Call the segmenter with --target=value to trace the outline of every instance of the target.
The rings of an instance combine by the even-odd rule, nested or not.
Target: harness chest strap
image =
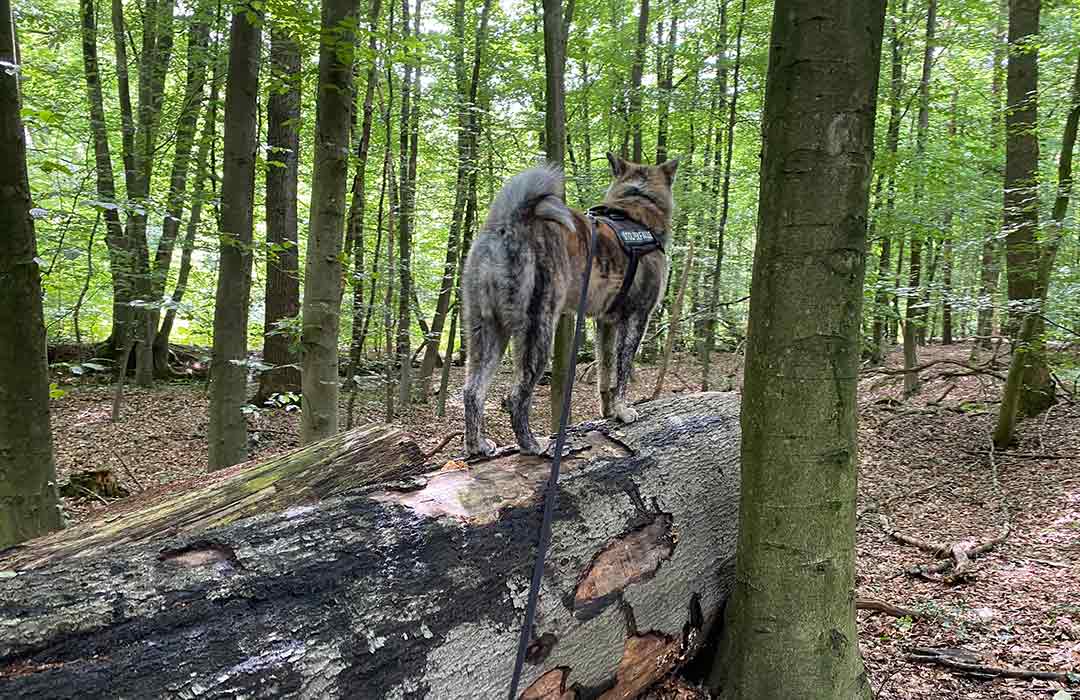
[[[624,303],[635,278],[639,260],[643,256],[654,251],[663,250],[663,244],[655,233],[630,217],[621,210],[601,205],[590,209],[586,212],[594,229],[600,221],[605,223],[614,231],[622,249],[628,258],[628,263],[619,292],[609,307],[608,311],[614,310]]]

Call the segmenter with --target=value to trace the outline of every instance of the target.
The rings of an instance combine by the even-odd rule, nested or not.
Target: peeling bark
[[[349,431],[274,459],[215,474],[213,483],[147,507],[37,540],[0,557],[0,695],[96,697],[421,697],[447,699],[503,696],[507,690],[539,521],[547,464],[541,458],[512,455],[458,469],[424,465],[418,449],[397,430],[377,427]],[[631,697],[681,664],[706,636],[732,586],[738,502],[738,400],[732,395],[711,392],[644,404],[640,421],[623,427],[595,421],[570,429],[573,454],[565,463],[533,643],[525,670],[523,698]],[[585,620],[574,613],[582,584],[607,571],[608,595]],[[605,566],[624,543],[645,556],[625,556],[632,566]]]

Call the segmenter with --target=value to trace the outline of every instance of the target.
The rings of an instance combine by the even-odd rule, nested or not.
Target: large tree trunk
[[[725,643],[713,669],[714,684],[723,686],[728,700],[782,698],[835,700],[873,697],[859,654],[854,604],[857,444],[856,384],[859,371],[866,229],[884,5],[857,0],[778,0],[774,10],[764,112],[764,143],[742,411],[742,480],[736,585],[726,612]]]
[[[306,256],[303,307],[303,387],[302,440],[304,444],[333,435],[338,431],[338,336],[342,287],[342,254],[353,79],[351,57],[340,50],[339,43],[351,45],[358,7],[354,0],[323,0],[315,137],[315,148],[308,247]]]
[[[458,469],[432,470],[400,431],[378,427],[351,431],[225,476],[213,484],[113,520],[88,524],[12,552],[0,567],[19,575],[0,579],[0,627],[9,631],[0,641],[0,669],[9,696],[41,696],[61,693],[84,698],[127,696],[371,697],[494,698],[507,693],[549,463],[541,458],[512,455]],[[737,398],[730,394],[699,394],[643,405],[641,420],[627,427],[595,422],[569,431],[576,455],[564,472],[532,647],[525,668],[525,698],[560,697],[537,693],[549,683],[593,692],[609,686],[604,698],[629,698],[665,673],[706,639],[732,583],[739,480]]]
[[[270,48],[271,84],[267,107],[267,138],[268,160],[265,173],[266,191],[266,268],[263,361],[271,367],[261,373],[255,404],[262,404],[275,393],[301,391],[301,378],[296,354],[291,348],[295,340],[277,324],[283,320],[294,317],[300,312],[297,206],[301,108],[301,60],[299,44],[284,26],[274,26],[271,30]]]
[[[19,70],[0,70],[0,163],[0,228],[4,238],[0,253],[0,371],[0,549],[63,526],[57,490],[49,412],[49,382],[40,275],[34,226],[30,212],[32,201],[26,166],[26,134],[21,118]],[[0,0],[0,64],[17,67],[12,10],[9,0]]]
[[[246,400],[248,315],[251,285],[255,162],[257,143],[256,127],[262,20],[261,10],[242,3],[235,7],[232,18],[226,93],[221,217],[219,231],[220,248],[214,322],[210,384],[209,463],[212,469],[222,468],[245,460],[247,455],[247,425],[242,408]]]

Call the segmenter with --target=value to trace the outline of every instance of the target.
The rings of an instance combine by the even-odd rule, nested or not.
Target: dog
[[[496,444],[485,436],[484,407],[491,381],[509,341],[513,341],[515,382],[505,401],[520,452],[540,455],[546,450],[530,431],[529,415],[534,389],[548,362],[557,318],[566,310],[576,310],[594,224],[587,215],[567,207],[564,201],[564,178],[560,170],[550,167],[535,167],[509,178],[494,200],[485,223],[472,245],[464,265],[462,280],[463,320],[467,333],[467,365],[464,391],[465,449],[469,456],[493,455]],[[596,319],[599,392],[603,416],[631,424],[638,414],[625,400],[632,362],[652,314],[666,288],[669,265],[666,251],[674,206],[672,188],[678,163],[675,159],[656,166],[633,163],[608,153],[613,179],[602,204],[623,213],[640,227],[648,229],[663,249],[640,257],[631,287],[623,290],[623,281],[631,262],[610,221],[596,219],[597,245],[586,302],[586,316]]]

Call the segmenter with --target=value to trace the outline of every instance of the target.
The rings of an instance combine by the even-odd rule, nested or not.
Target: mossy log
[[[429,465],[402,432],[382,427],[354,430],[265,462],[234,468],[178,496],[39,539],[0,554],[0,698],[183,697],[499,698],[507,692],[532,561],[548,464],[543,458],[509,455],[470,465]],[[569,433],[573,455],[565,461],[534,636],[525,671],[522,698],[632,698],[692,655],[711,629],[733,580],[738,498],[738,403],[735,396],[711,392],[644,404],[639,421],[625,427],[597,421],[578,425]]]

